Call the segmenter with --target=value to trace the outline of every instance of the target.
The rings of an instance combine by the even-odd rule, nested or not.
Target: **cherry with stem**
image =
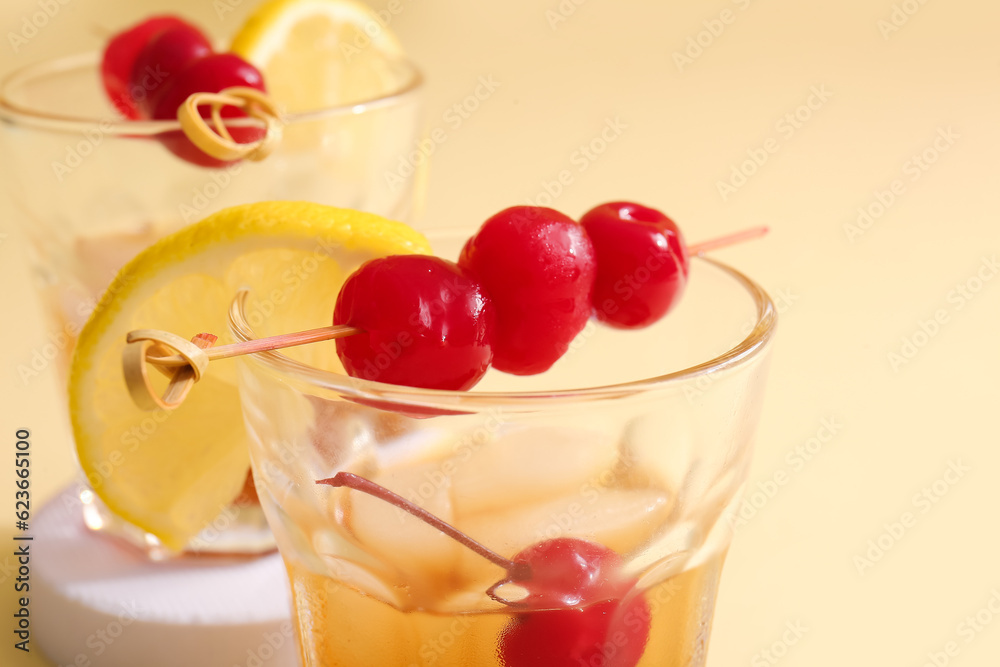
[[[529,546],[510,559],[505,558],[451,525],[383,486],[349,472],[339,472],[335,476],[315,482],[336,488],[344,487],[373,496],[411,514],[507,572],[505,576],[485,591],[490,598],[513,609],[516,613],[498,639],[499,651],[507,667],[574,667],[580,664],[607,664],[610,649],[618,667],[634,667],[642,657],[648,640],[651,612],[644,596],[633,593],[638,581],[622,574],[623,561],[617,553],[603,545],[573,537],[548,539]],[[525,594],[517,599],[507,599],[499,591],[505,584],[515,584]],[[611,649],[608,639],[611,635],[616,638]]]
[[[349,472],[339,472],[334,477],[318,480],[316,484],[323,484],[333,487],[345,487],[362,492],[386,502],[412,515],[460,543],[478,555],[506,570],[513,581],[525,581],[531,578],[530,566],[525,563],[517,563],[501,556],[444,521],[403,497],[372,481]]]

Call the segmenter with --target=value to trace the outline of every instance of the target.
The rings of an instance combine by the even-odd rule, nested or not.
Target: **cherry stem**
[[[228,358],[247,354],[267,351],[317,342],[363,333],[361,329],[345,325],[335,325],[320,328],[257,339],[221,346],[207,350],[206,354],[209,360]],[[161,357],[149,355],[147,361],[161,367],[184,366],[190,363],[180,355],[165,356]]]
[[[766,235],[769,231],[769,228],[765,226],[759,226],[705,241],[687,247],[689,256],[701,255],[708,251],[739,243]]]
[[[501,556],[444,521],[399,495],[372,481],[349,472],[339,472],[333,477],[316,481],[317,484],[324,484],[334,487],[345,487],[368,494],[407,512],[453,539],[482,557],[506,570],[511,580],[522,581],[530,579],[530,566],[526,563],[517,563]]]

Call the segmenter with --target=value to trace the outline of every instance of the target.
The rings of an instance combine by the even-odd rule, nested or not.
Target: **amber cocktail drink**
[[[642,331],[622,331],[589,325],[553,369],[535,377],[514,377],[492,372],[473,391],[435,391],[383,384],[344,376],[333,353],[285,351],[251,355],[240,361],[240,390],[251,443],[251,459],[260,499],[288,569],[304,666],[551,666],[696,667],[704,664],[720,569],[732,536],[727,514],[737,503],[747,473],[775,316],[771,300],[754,282],[723,264],[696,257],[685,298],[670,316]],[[402,505],[351,487],[316,482],[346,473],[387,490],[453,528],[460,540],[419,518]],[[244,293],[234,302],[229,321],[236,340],[272,335],[266,318],[252,317],[256,295]],[[604,564],[556,595],[548,568],[573,570],[573,559]],[[459,246],[444,238],[437,254],[452,257]],[[474,540],[499,558],[486,557],[465,542]],[[536,574],[511,574],[524,561]]]

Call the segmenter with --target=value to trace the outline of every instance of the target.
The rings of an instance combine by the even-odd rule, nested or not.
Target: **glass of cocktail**
[[[158,139],[180,135],[178,120],[127,120],[115,108],[101,87],[101,53],[90,53],[44,62],[15,71],[0,84],[0,143],[4,150],[3,181],[16,213],[13,222],[26,239],[31,275],[47,318],[44,352],[22,362],[17,368],[25,384],[42,373],[57,372],[64,377],[77,336],[117,272],[131,258],[158,239],[233,204],[275,199],[302,200],[346,206],[412,222],[421,190],[420,165],[398,170],[420,138],[421,72],[404,56],[379,61],[379,79],[355,90],[380,89],[379,94],[305,107],[299,98],[297,108],[280,116],[280,138],[267,158],[257,162],[242,160],[211,169],[179,158]],[[193,551],[250,552],[274,549],[250,485],[237,501],[242,529],[220,532],[209,525],[210,534],[188,544]],[[81,492],[88,525],[123,536],[156,556],[167,555],[158,537],[128,524],[108,511],[88,488]],[[146,427],[121,434],[123,448],[156,437],[157,421]],[[228,121],[228,127],[261,126],[261,122],[247,118]],[[319,100],[334,94],[310,88]],[[221,524],[232,525],[232,514],[223,514]],[[88,486],[99,486],[103,480],[91,477]],[[320,17],[313,29],[321,31],[324,25]]]
[[[732,532],[727,516],[736,505],[746,479],[776,315],[771,299],[753,281],[726,265],[700,257],[692,259],[688,292],[670,316],[645,329],[627,332],[588,324],[563,358],[544,374],[520,378],[491,371],[474,391],[440,391],[384,384],[345,376],[332,349],[270,351],[241,358],[239,381],[257,491],[289,573],[301,659],[305,666],[542,666],[696,667],[704,664],[718,581]],[[266,284],[236,298],[229,314],[232,337],[244,341],[280,333],[278,319],[262,317],[254,306]],[[455,258],[463,240],[457,233],[431,236],[440,257]],[[316,312],[316,327],[329,323],[328,313]]]

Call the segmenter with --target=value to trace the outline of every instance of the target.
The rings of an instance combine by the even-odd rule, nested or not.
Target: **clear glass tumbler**
[[[247,356],[240,361],[240,388],[251,444],[252,466],[261,502],[289,572],[302,663],[307,666],[566,667],[696,667],[704,664],[720,571],[733,532],[727,515],[736,507],[747,474],[776,314],[769,296],[749,278],[719,262],[695,257],[687,291],[677,309],[651,328],[630,332],[589,324],[565,357],[544,375],[516,378],[493,371],[471,392],[430,391],[352,379],[341,371],[331,341],[323,352],[291,350]],[[616,553],[621,558],[613,599],[544,606],[519,603],[538,583],[495,585],[508,575],[501,567],[394,505],[352,489],[316,483],[345,470],[382,485],[509,560],[523,550],[571,537]],[[277,333],[254,307],[255,292],[242,292],[230,311],[231,332],[239,341]],[[456,237],[438,242],[440,256],[454,258],[463,240]],[[316,313],[317,327],[327,323],[327,313]]]
[[[282,138],[274,152],[260,162],[242,162],[210,170],[179,159],[157,140],[157,136],[180,131],[177,121],[134,121],[121,119],[105,96],[99,73],[100,54],[92,53],[52,60],[20,69],[0,83],[0,142],[4,159],[0,161],[3,182],[15,210],[14,223],[28,241],[29,267],[49,324],[43,349],[20,367],[24,382],[43,372],[58,372],[64,377],[76,337],[112,278],[130,258],[159,238],[228,206],[266,200],[302,200],[368,211],[403,221],[411,221],[422,190],[421,166],[407,162],[422,133],[420,102],[422,74],[406,59],[390,64],[394,89],[377,99],[287,115],[281,119]],[[191,545],[194,551],[255,551],[274,547],[267,532],[233,530],[231,516],[223,514],[218,523],[232,539],[220,538],[216,529]],[[156,553],[158,540],[111,516],[88,490],[82,496],[89,525],[109,529]],[[241,511],[239,520],[264,527],[260,512]],[[246,119],[229,124],[258,122]]]

